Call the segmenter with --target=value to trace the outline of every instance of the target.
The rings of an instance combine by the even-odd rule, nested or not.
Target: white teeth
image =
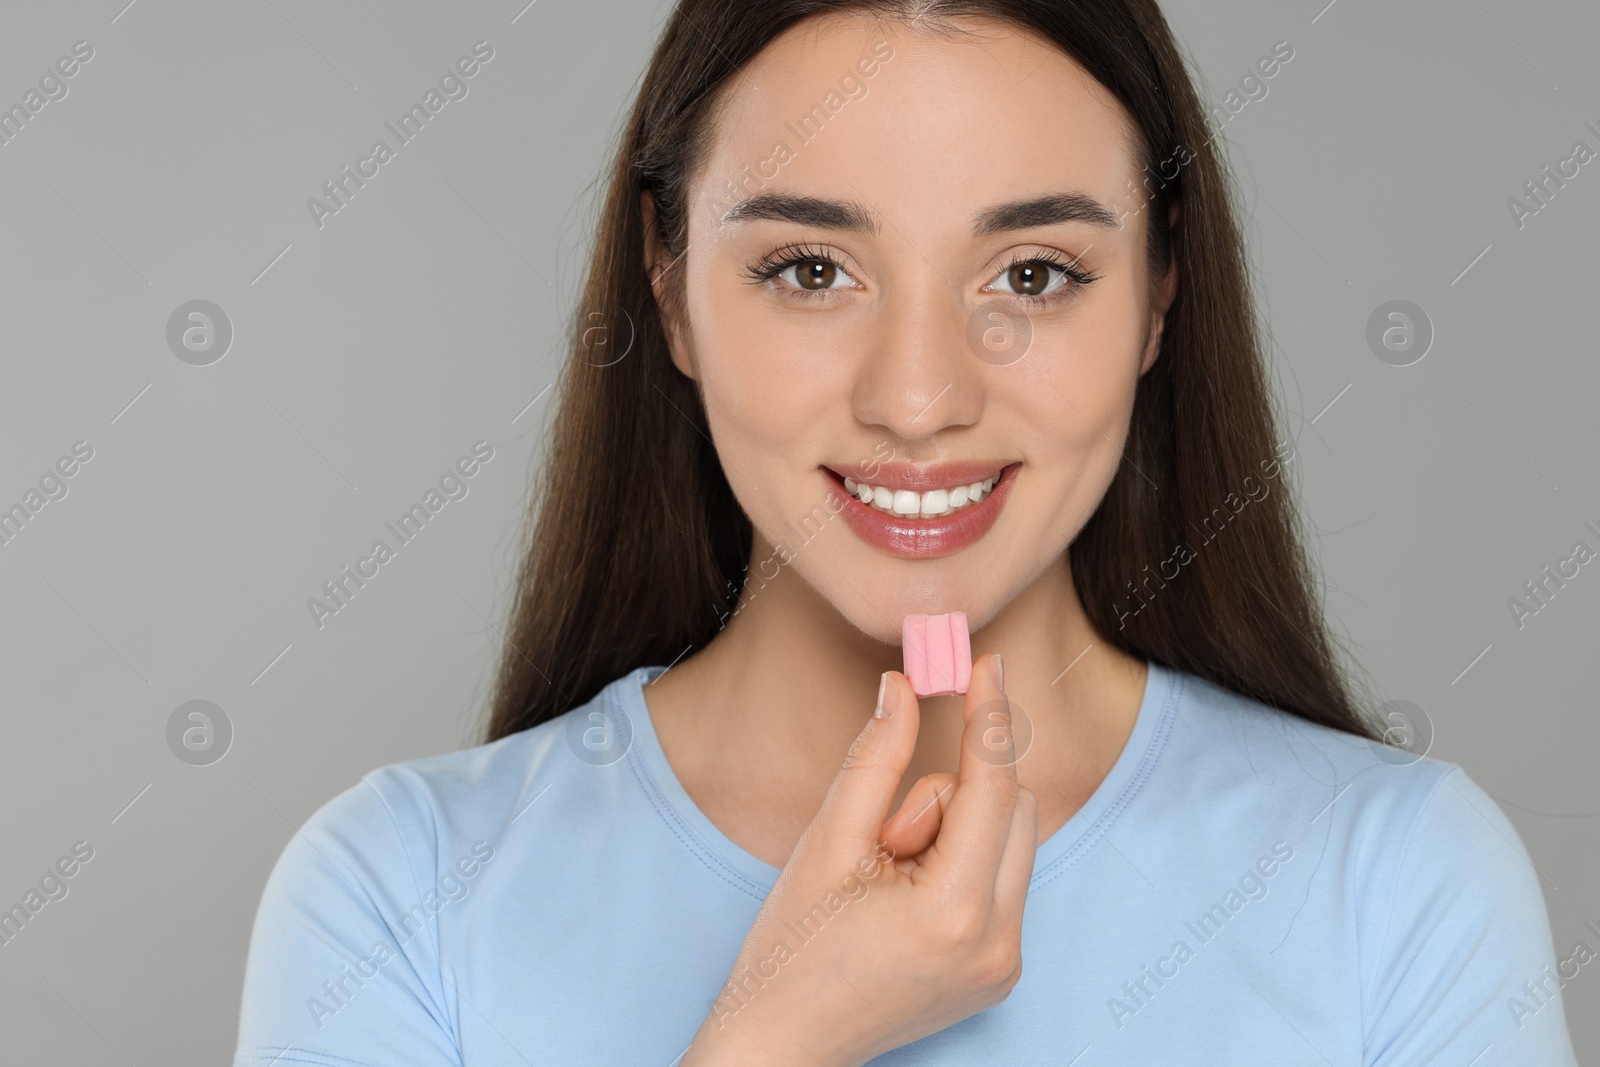
[[[984,480],[947,489],[938,489],[920,493],[909,490],[893,490],[883,487],[873,486],[847,478],[843,479],[847,491],[863,503],[905,518],[933,518],[953,513],[963,507],[981,502],[992,490],[998,478],[998,474]]]

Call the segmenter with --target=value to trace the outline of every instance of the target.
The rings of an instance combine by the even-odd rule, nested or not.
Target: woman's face
[[[911,25],[852,16],[808,20],[771,43],[726,89],[709,153],[691,188],[687,251],[667,269],[681,272],[687,328],[672,345],[676,366],[699,383],[721,466],[756,531],[750,581],[793,570],[863,632],[897,643],[904,613],[965,610],[975,630],[1055,563],[1093,513],[1119,466],[1138,378],[1153,362],[1175,275],[1153,287],[1145,255],[1147,202],[1134,147],[1136,130],[1121,105],[1068,56],[1003,22],[962,20],[979,38],[948,38]],[[963,489],[1000,474],[990,494]]]

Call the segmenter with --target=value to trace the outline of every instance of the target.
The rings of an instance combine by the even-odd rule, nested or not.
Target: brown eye
[[[812,290],[821,290],[831,288],[836,278],[838,271],[834,264],[819,260],[804,260],[795,265],[796,280],[801,288]]]
[[[752,281],[765,283],[771,281],[781,283],[777,288],[792,299],[801,294],[821,297],[825,291],[851,288],[852,276],[828,255],[820,251],[786,247],[771,254],[763,261],[748,268],[746,274]]]
[[[1007,271],[1007,279],[1012,287],[1012,291],[1020,295],[1041,295],[1048,289],[1050,278],[1049,265],[1041,261],[1030,261],[1014,265]]]

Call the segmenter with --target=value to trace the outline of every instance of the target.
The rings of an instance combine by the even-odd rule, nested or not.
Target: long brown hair
[[[1370,738],[1377,732],[1352,698],[1323,620],[1287,482],[1266,485],[1287,473],[1264,367],[1232,186],[1182,58],[1155,0],[680,0],[659,41],[618,146],[556,400],[549,445],[532,491],[526,550],[484,740],[523,731],[588,701],[607,683],[640,666],[671,663],[714,638],[742,589],[753,533],[719,465],[696,386],[673,366],[646,268],[641,191],[653,193],[661,239],[674,258],[686,249],[688,187],[703,156],[719,92],[732,76],[781,33],[812,15],[858,12],[951,30],[948,15],[1003,19],[1056,43],[1123,103],[1140,133],[1152,277],[1176,256],[1180,290],[1166,318],[1159,358],[1139,382],[1123,460],[1100,506],[1068,549],[1075,586],[1087,616],[1104,639],[1130,654],[1180,669],[1302,718]],[[1175,226],[1168,226],[1168,205],[1182,204]]]

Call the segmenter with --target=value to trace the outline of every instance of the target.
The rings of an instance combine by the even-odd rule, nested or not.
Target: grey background
[[[667,11],[665,2],[317,5],[298,0],[6,4],[0,19],[0,105],[15,102],[80,38],[96,53],[12,143],[0,146],[1,506],[13,504],[80,438],[95,455],[0,554],[0,903],[9,908],[79,839],[95,856],[0,954],[0,1037],[8,1062],[219,1064],[232,1054],[249,929],[265,876],[297,824],[372,767],[471,744],[501,644],[527,484],[537,462],[558,345],[592,228],[596,175]],[[1519,231],[1505,202],[1600,123],[1599,8],[1586,2],[1170,0],[1165,6],[1214,103],[1281,39],[1296,55],[1224,129],[1243,192],[1280,397],[1299,450],[1293,471],[1336,628],[1386,699],[1413,700],[1433,722],[1433,754],[1462,764],[1507,810],[1541,875],[1560,956],[1600,921],[1595,706],[1600,563],[1590,564],[1520,631],[1506,602],[1600,522],[1595,305],[1600,162],[1591,163]],[[304,604],[481,438],[496,456],[342,611],[317,630]],[[481,38],[496,52],[454,100],[319,231],[304,205]],[[1420,304],[1437,334],[1425,359],[1403,368],[1379,361],[1365,343],[1368,316],[1392,298]],[[168,316],[194,298],[216,302],[233,322],[232,349],[210,367],[182,363],[165,343]],[[212,700],[232,721],[232,748],[211,766],[188,765],[167,748],[168,717],[189,700]],[[1590,964],[1564,993],[1580,1058],[1600,1056],[1600,964]]]

